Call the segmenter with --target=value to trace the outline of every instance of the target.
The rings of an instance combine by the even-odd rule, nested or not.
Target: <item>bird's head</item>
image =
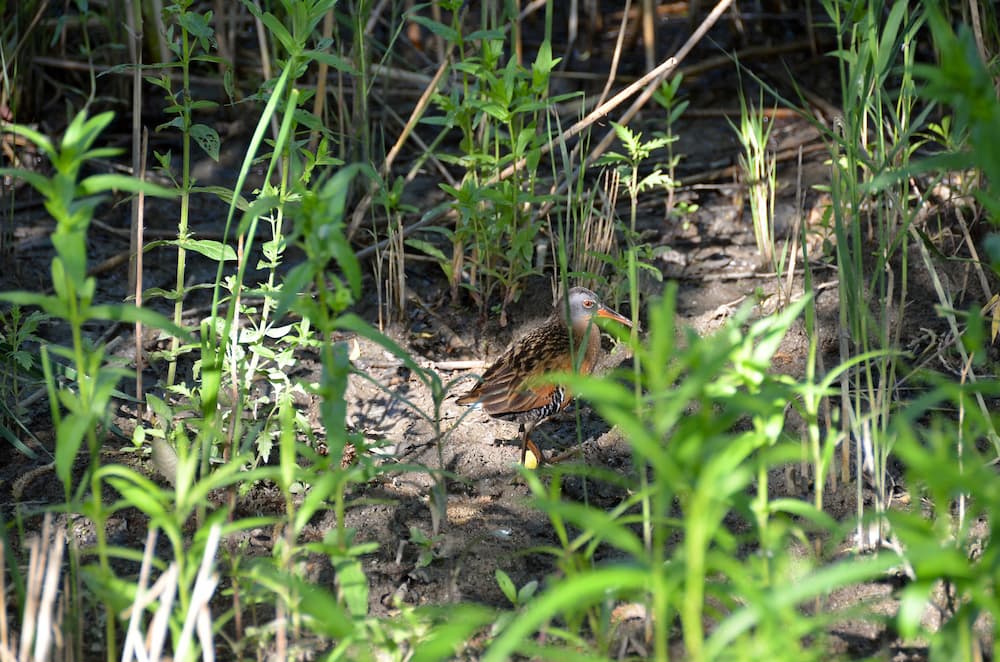
[[[585,288],[575,287],[568,292],[568,304],[570,325],[577,334],[583,334],[593,319],[598,317],[615,320],[631,328],[632,324],[629,319],[602,304],[595,293]],[[561,301],[556,313],[561,316],[565,315],[567,303]]]

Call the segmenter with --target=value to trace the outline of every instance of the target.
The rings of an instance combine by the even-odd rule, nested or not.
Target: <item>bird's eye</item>
[[[583,302],[584,307],[589,309],[593,307],[594,305],[594,301],[588,299]]]

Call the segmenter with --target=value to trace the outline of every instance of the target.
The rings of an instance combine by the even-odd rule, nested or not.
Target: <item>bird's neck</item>
[[[584,320],[576,322],[572,327],[573,341],[574,347],[578,347],[585,343],[589,346],[593,346],[595,343],[599,344],[600,330],[593,320],[588,318]]]

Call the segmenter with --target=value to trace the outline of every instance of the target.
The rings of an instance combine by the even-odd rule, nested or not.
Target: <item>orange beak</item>
[[[601,305],[596,314],[599,317],[615,320],[631,328],[633,323],[627,318],[626,318],[615,311],[605,306]]]

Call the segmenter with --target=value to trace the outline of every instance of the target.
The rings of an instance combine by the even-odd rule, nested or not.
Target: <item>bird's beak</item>
[[[621,315],[613,310],[602,305],[597,312],[597,316],[602,318],[611,319],[621,323],[631,328],[633,323],[627,318]]]

